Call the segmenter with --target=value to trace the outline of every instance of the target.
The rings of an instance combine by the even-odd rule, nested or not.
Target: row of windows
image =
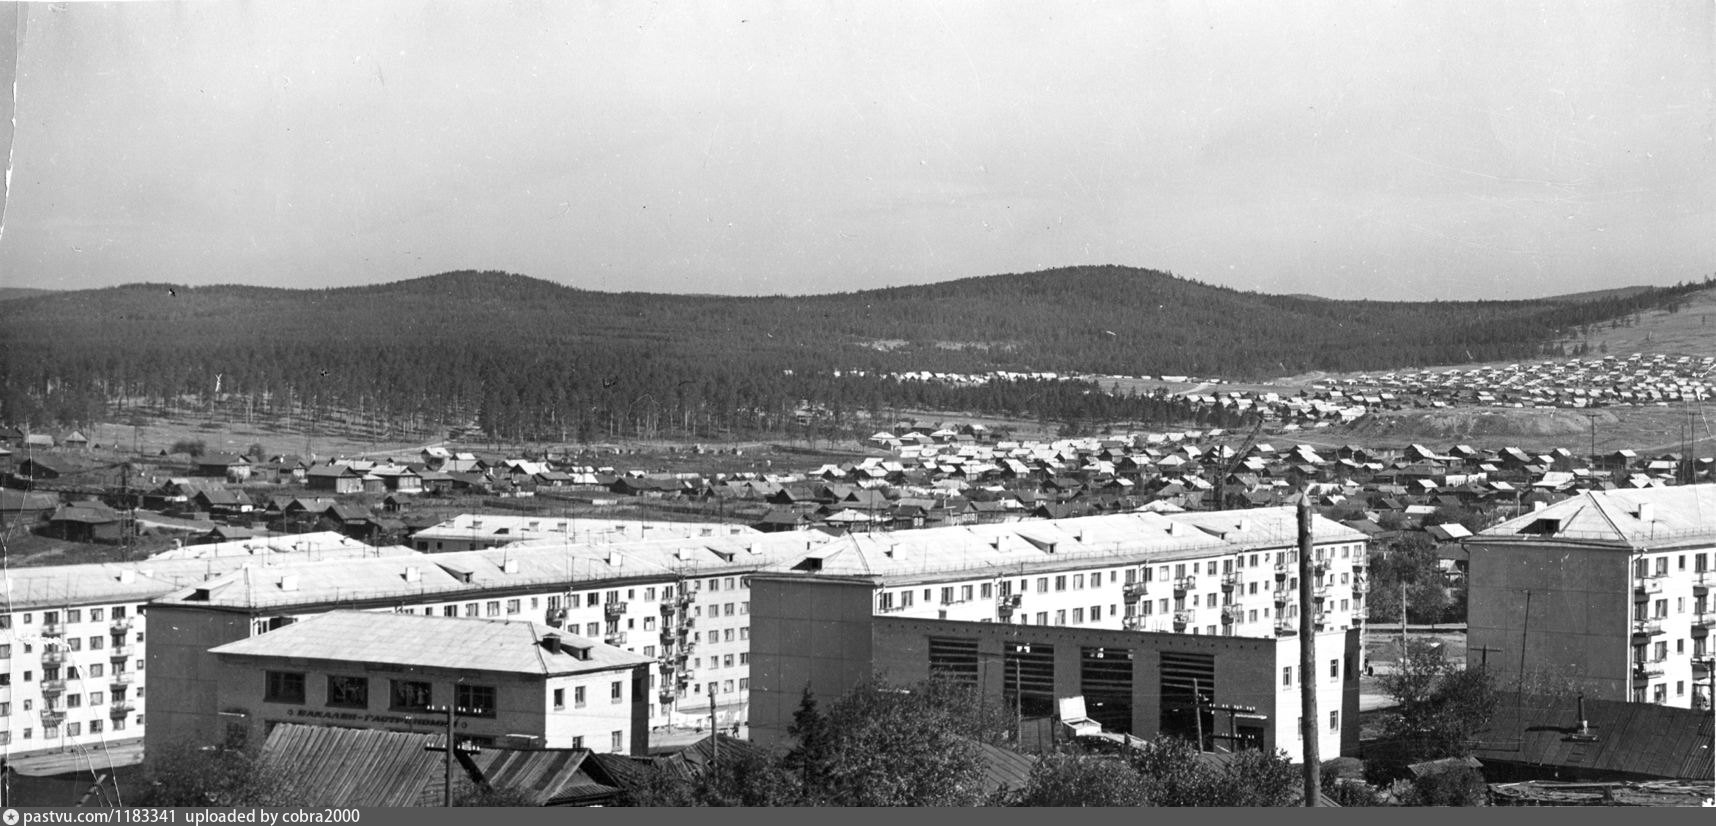
[[[1200,563],[1178,563],[1151,568],[1114,570],[1036,577],[1036,592],[1044,593],[1102,587],[1105,572],[1108,584],[1118,584],[1123,573],[1126,585],[1137,581],[1139,569],[1143,572],[1143,581],[1170,581],[1170,570],[1174,580],[1189,575],[1198,576]],[[940,604],[946,604],[991,598],[995,595],[994,584],[988,582],[940,587]],[[903,589],[897,592],[885,592],[880,595],[880,607],[882,611],[910,608],[916,600],[917,589]],[[1016,581],[1004,580],[999,583],[1001,596],[1010,595],[1015,586],[1021,594],[1031,590],[1028,577]],[[1250,567],[1273,565],[1269,553],[1249,554]],[[1349,558],[1361,552],[1361,545],[1339,546],[1339,558]],[[1282,552],[1273,555],[1281,562],[1296,561],[1298,552]],[[1216,575],[1219,565],[1215,559],[1202,563],[1208,575]],[[1235,559],[1220,560],[1221,573],[1231,573],[1234,569]],[[935,588],[921,588],[922,600],[927,603],[934,598]],[[1340,573],[1340,584],[1349,583],[1350,573]],[[1240,567],[1246,567],[1247,555],[1237,557]],[[1251,593],[1257,593],[1257,584],[1252,582]],[[1331,573],[1329,583],[1333,584],[1335,576]],[[1336,551],[1327,549],[1331,557]]]
[[[72,652],[84,651],[85,637],[66,637],[60,641],[46,641],[42,643],[44,651],[62,650]],[[105,650],[110,640],[114,648],[121,648],[128,643],[122,635],[99,635],[87,637],[87,648],[92,651]],[[0,659],[10,659],[13,655],[13,643],[0,644]],[[135,642],[139,644],[144,643],[144,633],[138,632],[135,636]],[[23,643],[23,653],[32,653],[32,643]]]
[[[425,712],[435,705],[435,693],[432,683],[418,680],[388,679],[387,706],[388,710]],[[368,709],[371,705],[370,678],[346,675],[327,675],[326,706],[339,708]],[[458,683],[453,686],[453,704],[456,715],[464,717],[492,717],[496,716],[497,690],[493,685]],[[264,701],[279,703],[302,704],[306,702],[306,676],[303,672],[277,671],[264,671]],[[613,703],[623,700],[623,684],[617,681],[612,684]],[[556,706],[564,706],[563,692],[556,690]],[[582,688],[578,688],[577,703],[582,706]]]
[[[87,721],[88,734],[100,734],[107,730],[116,731],[124,731],[127,727],[127,720],[123,717],[109,720],[97,718]],[[83,735],[85,722],[68,722],[64,724],[64,736],[75,737]],[[52,740],[60,738],[60,726],[44,726],[42,732],[44,739]],[[13,741],[10,731],[0,730],[0,746],[10,745]],[[21,730],[19,740],[33,740],[33,728],[27,727]],[[143,723],[140,715],[135,722],[139,725]]]
[[[1636,602],[1634,611],[1635,618],[1640,620],[1651,618],[1661,619],[1669,616],[1668,601],[1665,597],[1654,601],[1654,603]],[[1710,606],[1707,596],[1694,596],[1691,613],[1700,614],[1706,613]],[[1675,603],[1675,614],[1687,614],[1687,599],[1683,597],[1677,597]],[[1653,610],[1647,615],[1647,607]]]
[[[1328,662],[1328,682],[1339,682],[1342,674],[1342,658],[1331,658]],[[1293,666],[1284,666],[1282,672],[1282,688],[1293,688],[1295,674],[1297,669]]]
[[[142,658],[134,661],[124,660],[112,661],[112,670],[114,675],[126,673],[128,664],[133,665],[136,671],[143,671],[145,662]],[[83,667],[87,672],[87,678],[93,679],[103,677],[106,671],[106,663],[93,663]],[[42,679],[47,680],[60,679],[58,666],[47,666],[42,669]],[[80,666],[66,666],[66,679],[75,680],[84,679],[84,672],[80,672]],[[10,671],[0,670],[0,686],[8,686],[12,684]],[[21,682],[33,682],[34,670],[25,670],[21,672]]]
[[[1655,575],[1661,576],[1668,575],[1670,560],[1667,554],[1635,560],[1635,576],[1644,577]],[[1703,551],[1692,555],[1692,571],[1701,573],[1710,570],[1710,556]],[[1674,561],[1676,571],[1684,572],[1688,570],[1688,554],[1677,554]]]
[[[63,621],[66,625],[84,622],[86,613],[88,622],[107,622],[109,617],[115,621],[126,619],[130,616],[128,607],[122,605],[109,608],[95,607],[86,609],[74,608],[63,610]],[[57,610],[42,612],[42,623],[49,625],[60,624],[62,620],[62,612]],[[14,614],[0,614],[0,630],[13,628]],[[21,625],[33,625],[34,612],[25,612],[18,615]]]

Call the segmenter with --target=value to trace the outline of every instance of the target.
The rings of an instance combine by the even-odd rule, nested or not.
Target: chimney
[[[421,582],[421,569],[417,566],[407,566],[404,571],[404,580],[407,582]]]
[[[1637,514],[1638,521],[1649,523],[1654,521],[1654,511],[1653,504],[1648,502],[1639,503]]]
[[[135,570],[127,568],[119,570],[117,578],[119,582],[127,584],[134,583],[136,576]]]
[[[541,638],[541,646],[550,654],[558,654],[561,650],[561,638],[558,634],[552,633],[544,633]]]
[[[607,564],[612,567],[621,567],[623,563],[623,557],[617,552],[610,551],[607,557]]]
[[[297,591],[299,588],[299,576],[296,574],[286,574],[280,578],[279,586],[282,591]]]
[[[1236,529],[1237,532],[1242,533],[1248,532],[1250,528],[1250,523],[1248,519],[1241,519],[1238,523]]]
[[[1543,511],[1547,506],[1546,502],[1540,500],[1534,502],[1532,512],[1538,512]]]
[[[503,571],[507,574],[517,574],[519,571],[519,564],[517,558],[507,558],[503,564]]]

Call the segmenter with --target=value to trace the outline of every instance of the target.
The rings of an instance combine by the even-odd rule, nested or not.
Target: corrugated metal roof
[[[297,802],[305,806],[372,807],[396,807],[440,805],[445,775],[444,753],[426,750],[428,735],[364,729],[353,729],[280,723],[271,732],[261,752],[262,767],[293,778],[303,799]],[[457,772],[455,780],[463,779],[463,772]]]
[[[1522,702],[1513,693],[1503,693],[1490,726],[1476,736],[1483,742],[1472,754],[1484,763],[1505,762],[1536,766],[1572,768],[1599,774],[1622,774],[1640,777],[1691,780],[1716,780],[1716,719],[1707,711],[1697,711],[1650,704],[1586,699],[1586,719],[1597,739],[1587,742],[1571,738],[1579,726],[1577,698],[1527,695]]]

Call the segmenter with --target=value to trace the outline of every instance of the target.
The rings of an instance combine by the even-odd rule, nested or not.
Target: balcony
[[[661,615],[664,617],[670,617],[678,610],[678,606],[673,602],[663,602],[658,606]]]
[[[66,651],[57,649],[52,649],[48,650],[44,650],[41,656],[41,661],[44,666],[55,666],[62,665],[66,660]]]
[[[1644,685],[1653,679],[1660,679],[1665,673],[1664,667],[1660,661],[1649,661],[1642,663],[1635,664],[1632,671],[1632,681],[1635,687]]]
[[[682,591],[677,598],[677,603],[679,607],[683,609],[693,604],[696,600],[695,592],[689,591]]]
[[[1697,637],[1708,636],[1712,628],[1716,626],[1716,612],[1708,610],[1694,614],[1691,623],[1691,635]]]
[[[562,626],[566,619],[567,615],[566,609],[562,608],[550,608],[546,610],[545,619],[546,624],[557,627]]]
[[[694,629],[697,624],[697,618],[690,615],[684,617],[681,627],[685,629]]]
[[[130,659],[135,653],[135,648],[129,644],[112,647],[109,651],[108,659],[114,661]]]
[[[1239,621],[1240,610],[1232,607],[1223,607],[1221,611],[1221,622],[1225,624],[1231,624]]]
[[[1135,631],[1143,629],[1143,618],[1139,615],[1128,615],[1123,618],[1122,626],[1126,630]]]
[[[1274,567],[1274,575],[1277,580],[1283,580],[1287,578],[1291,572],[1291,568],[1289,564],[1284,562],[1278,562]]]
[[[1313,560],[1312,567],[1314,575],[1320,577],[1327,573],[1331,563],[1326,559],[1320,557]]]
[[[109,681],[111,690],[117,695],[124,692],[134,684],[134,678],[130,672],[120,672],[110,676]]]
[[[117,634],[124,634],[129,632],[133,626],[133,618],[129,617],[117,617],[112,620],[110,626],[111,632]]]
[[[1660,619],[1640,619],[1633,622],[1633,635],[1634,639],[1658,636],[1664,634],[1663,625]]]
[[[1298,634],[1298,629],[1294,623],[1290,621],[1277,621],[1275,625],[1275,629],[1277,636],[1294,636]]]
[[[664,688],[659,691],[658,697],[662,705],[672,705],[677,699],[677,692],[671,688]]]
[[[1706,680],[1710,678],[1713,666],[1716,665],[1716,660],[1708,658],[1700,659],[1696,658],[1692,660],[1692,675],[1695,680]]]
[[[1315,630],[1325,630],[1331,624],[1332,620],[1328,613],[1320,611],[1314,615],[1313,620]]]
[[[626,614],[627,603],[622,601],[609,602],[604,605],[604,612],[607,617],[618,617]]]
[[[1148,583],[1139,582],[1125,584],[1123,591],[1123,596],[1126,603],[1135,603],[1149,594]]]
[[[136,710],[136,706],[133,700],[114,700],[110,707],[110,717],[115,718],[119,718],[127,716]]]
[[[1645,578],[1635,582],[1634,589],[1634,602],[1647,602],[1651,596],[1661,594],[1664,589],[1664,580],[1659,578]]]
[[[1324,602],[1329,598],[1331,589],[1329,585],[1319,582],[1313,586],[1313,599],[1318,602]]]
[[[1353,582],[1353,591],[1355,595],[1362,595],[1368,593],[1369,587],[1367,578],[1361,575],[1355,575]]]
[[[43,637],[60,637],[64,635],[65,629],[63,623],[42,623],[40,634]]]
[[[663,647],[670,647],[678,640],[677,632],[670,628],[663,628],[660,633],[660,642]]]
[[[1366,570],[1368,562],[1363,556],[1355,557],[1352,561],[1352,569],[1355,575],[1362,575]]]
[[[1716,571],[1708,570],[1694,572],[1692,579],[1693,585],[1696,593],[1707,593],[1710,588],[1716,584]]]
[[[41,715],[42,724],[46,727],[56,727],[62,724],[65,720],[66,714],[63,710],[54,709],[52,710],[44,710]]]
[[[604,638],[604,642],[609,645],[616,646],[626,645],[627,637],[626,632],[620,631],[607,634]]]
[[[1224,574],[1222,578],[1221,587],[1223,591],[1232,591],[1243,584],[1243,579],[1241,574],[1237,571]]]
[[[1273,601],[1277,608],[1283,607],[1291,601],[1292,593],[1289,589],[1278,589],[1274,591]]]
[[[41,693],[45,696],[57,696],[63,694],[66,688],[66,683],[64,679],[43,679],[40,684]]]
[[[1189,624],[1195,621],[1194,613],[1190,611],[1181,611],[1175,613],[1172,623],[1175,632],[1183,632]]]
[[[1196,578],[1191,576],[1186,576],[1176,580],[1173,589],[1176,597],[1183,597],[1188,591],[1196,590]]]

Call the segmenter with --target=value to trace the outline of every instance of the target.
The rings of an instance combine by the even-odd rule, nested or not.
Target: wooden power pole
[[[1304,806],[1317,807],[1320,793],[1320,768],[1316,690],[1317,680],[1315,630],[1312,605],[1314,600],[1312,523],[1313,515],[1309,487],[1302,490],[1297,512],[1298,529],[1300,636],[1300,685],[1302,712],[1301,730],[1304,766]]]

